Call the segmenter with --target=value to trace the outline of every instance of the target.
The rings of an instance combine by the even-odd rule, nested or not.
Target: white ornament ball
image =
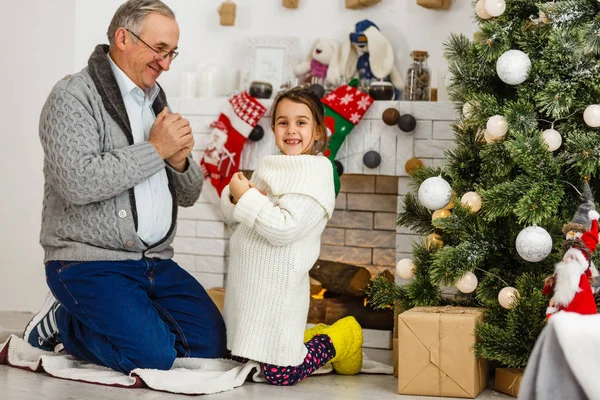
[[[559,132],[551,128],[552,129],[547,129],[542,132],[542,137],[547,145],[550,152],[557,150],[562,144],[562,138]]]
[[[600,127],[600,105],[595,104],[587,107],[584,112],[583,116],[585,123],[589,126],[594,128],[599,127]]]
[[[485,6],[486,0],[479,0],[477,3],[475,8],[477,16],[482,19],[486,20],[491,18],[492,17],[486,10]]]
[[[462,108],[463,115],[465,119],[469,119],[471,116],[472,109],[472,105],[468,102],[465,102]]]
[[[485,9],[488,14],[493,17],[495,17],[499,16],[504,13],[504,12],[506,8],[506,4],[505,0],[485,0]]]
[[[519,255],[525,260],[531,262],[538,262],[543,260],[551,253],[552,247],[552,239],[549,233],[544,228],[533,225],[535,226],[530,226],[522,230],[518,235],[516,239],[516,249]]]
[[[508,122],[503,116],[499,115],[495,115],[491,117],[487,120],[486,128],[487,132],[492,136],[497,139],[504,137],[508,131]]]
[[[414,272],[415,266],[412,259],[406,258],[399,261],[396,266],[396,274],[400,279],[408,280],[414,278]]]
[[[447,205],[450,199],[452,194],[450,185],[443,178],[439,177],[431,177],[425,180],[420,186],[418,192],[418,197],[421,204],[431,210],[436,210],[441,209]]]
[[[499,292],[498,296],[498,300],[501,306],[506,309],[511,309],[513,306],[515,301],[520,295],[517,289],[513,287],[505,287]]]
[[[496,71],[500,79],[504,82],[510,85],[517,85],[523,83],[527,78],[531,66],[531,62],[527,54],[519,50],[508,50],[499,57],[496,64]]]
[[[461,292],[466,294],[471,293],[476,289],[478,284],[478,280],[476,276],[472,272],[468,271],[462,276],[456,284],[456,288]]]
[[[462,204],[469,207],[471,211],[472,212],[476,212],[480,210],[482,205],[482,200],[481,196],[477,193],[473,191],[471,192],[467,192],[462,196],[461,201]]]

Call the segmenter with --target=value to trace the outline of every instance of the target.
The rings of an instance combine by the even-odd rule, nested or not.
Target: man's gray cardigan
[[[119,88],[106,57],[108,46],[99,44],[89,59],[88,66],[81,71],[58,82],[51,92],[41,113],[39,131],[41,143],[44,151],[44,174],[45,182],[40,241],[45,251],[44,262],[55,260],[86,261],[103,260],[138,260],[143,257],[166,259],[173,257],[172,242],[176,231],[177,206],[193,206],[199,195],[204,181],[200,166],[189,157],[187,170],[180,174],[165,163],[151,144],[147,142],[134,144],[127,112]],[[150,247],[137,236],[137,215],[133,187],[164,168],[166,170],[173,199],[172,224],[165,238]],[[153,111],[157,114],[168,104],[162,89],[153,104]]]

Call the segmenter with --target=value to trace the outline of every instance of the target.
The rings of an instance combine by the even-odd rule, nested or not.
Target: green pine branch
[[[370,283],[366,290],[366,294],[368,299],[368,304],[375,309],[385,309],[389,306],[393,306],[402,302],[406,298],[405,290],[401,287],[392,282],[382,275],[377,275],[371,279]]]
[[[549,299],[541,293],[543,277],[538,275],[528,274],[523,274],[517,281],[516,287],[520,294],[513,307],[510,311],[502,309],[499,304],[491,305],[485,315],[485,322],[477,325],[476,332],[478,339],[475,349],[477,355],[492,360],[496,360],[507,367],[522,368],[526,365],[530,353],[538,336],[545,324],[545,312]]]
[[[398,213],[397,221],[397,225],[409,229],[415,233],[425,235],[430,233],[434,230],[431,225],[431,213],[426,207],[422,206],[414,193],[409,193],[403,197],[402,211]]]

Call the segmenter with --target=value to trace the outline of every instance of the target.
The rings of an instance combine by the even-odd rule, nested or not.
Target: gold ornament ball
[[[458,280],[456,284],[456,288],[463,293],[467,294],[472,292],[476,289],[478,284],[478,280],[476,276],[472,272],[468,271]]]
[[[513,287],[505,287],[499,292],[498,296],[498,300],[501,306],[506,309],[511,309],[513,306],[515,301],[520,295],[517,289]]]
[[[389,126],[393,126],[397,124],[400,117],[400,114],[398,110],[394,108],[389,108],[384,111],[382,115],[382,119],[385,124]]]
[[[406,280],[413,279],[414,275],[415,266],[412,259],[406,258],[399,261],[396,266],[396,275],[400,278]]]
[[[436,233],[432,233],[428,235],[427,235],[425,239],[425,245],[428,250],[430,250],[434,248],[441,248],[444,244],[443,240],[442,240],[440,235]]]
[[[467,207],[474,213],[480,210],[482,206],[482,200],[481,196],[477,193],[473,191],[469,192],[467,192],[462,196],[461,200],[461,204],[462,204]]]
[[[452,188],[451,192],[451,196],[450,200],[446,206],[443,209],[450,210],[454,208],[454,202],[457,196],[455,191]]]
[[[451,214],[450,210],[446,209],[440,209],[435,211],[434,211],[432,215],[432,221],[437,219],[440,218],[446,218],[450,216]]]
[[[423,161],[418,158],[414,157],[406,161],[405,166],[405,171],[410,175],[415,171],[421,168],[423,168],[424,164]]]

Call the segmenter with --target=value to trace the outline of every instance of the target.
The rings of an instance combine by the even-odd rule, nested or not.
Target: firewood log
[[[311,296],[314,295],[319,294],[323,288],[322,284],[317,280],[311,277],[310,280],[310,292]]]
[[[369,272],[366,268],[342,263],[318,260],[309,273],[311,277],[319,281],[325,289],[336,293],[360,297],[364,297],[367,288],[370,282],[371,276]]]

